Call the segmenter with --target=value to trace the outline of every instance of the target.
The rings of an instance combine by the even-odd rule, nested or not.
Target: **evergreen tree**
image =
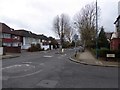
[[[103,27],[102,25],[101,30],[99,34],[98,41],[98,47],[100,48],[104,48],[102,47],[106,48],[109,48],[109,43],[106,37],[105,32]]]

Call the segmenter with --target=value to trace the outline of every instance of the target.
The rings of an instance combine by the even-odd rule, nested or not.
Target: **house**
[[[46,50],[49,48],[49,41],[47,37],[46,36],[42,34],[43,35],[38,35],[34,33],[33,33],[30,31],[25,30],[21,29],[22,30],[15,30],[14,32],[18,34],[20,36],[21,44],[21,49],[25,50],[29,48],[30,46],[31,48],[31,44],[40,44],[42,49],[43,47],[45,51]]]
[[[15,33],[14,30],[15,29],[10,28],[10,27],[3,23],[0,23],[0,50],[1,48],[0,53],[1,55],[7,53],[11,52],[14,53],[20,53],[21,52],[21,48],[20,50],[21,47],[20,44],[21,44],[20,40],[20,36]]]
[[[41,49],[42,47],[45,51],[46,50],[50,48],[49,45],[51,41],[50,42],[49,38],[42,34],[43,35],[38,35],[39,38],[41,42]]]
[[[25,30],[21,29],[22,30],[15,30],[14,32],[18,34],[20,36],[21,48],[22,49],[27,49],[32,46],[30,45],[32,44],[40,44],[41,42],[38,36],[30,31]]]
[[[12,52],[13,53],[20,53],[21,51],[21,49],[25,49],[25,50],[29,48],[29,46],[30,48],[32,44],[40,44],[42,49],[43,47],[44,49],[45,50],[50,49],[50,43],[51,43],[50,39],[46,36],[42,34],[41,35],[37,35],[37,34],[30,32],[32,31],[23,30],[25,29],[15,30],[11,28],[5,24],[4,23],[0,23],[0,55],[2,55],[6,53]]]
[[[120,50],[120,15],[119,15],[115,22],[114,22],[116,30],[116,32],[114,32],[111,39],[111,43],[110,48],[111,46],[111,50]]]
[[[109,43],[110,43],[113,32],[105,32],[106,37]]]

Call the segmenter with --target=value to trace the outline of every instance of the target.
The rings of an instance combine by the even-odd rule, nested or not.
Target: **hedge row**
[[[117,58],[120,58],[120,51],[108,50],[110,49],[104,48],[100,48],[102,49],[98,49],[98,56],[101,57],[105,58],[106,56],[106,54],[115,54],[116,59]],[[96,54],[96,50],[95,49],[91,49],[91,51],[95,54]]]
[[[33,44],[32,44],[30,48],[28,48],[28,52],[32,52],[39,51],[43,51],[45,49],[41,49],[41,48],[40,44],[35,44],[37,45]]]

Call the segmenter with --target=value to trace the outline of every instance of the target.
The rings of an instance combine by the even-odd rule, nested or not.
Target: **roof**
[[[32,37],[37,38],[37,35],[31,32],[32,31],[28,31],[26,30],[23,29],[19,30],[15,30],[14,32],[19,35],[25,37]]]
[[[41,39],[48,40],[47,36],[46,36],[42,34],[43,35],[38,35],[34,33],[30,32],[32,31],[29,31],[22,29],[21,30],[17,30],[13,31],[15,32],[19,35],[25,37],[27,37],[37,38]]]
[[[48,37],[42,34],[43,35],[36,35],[41,39],[48,40]]]
[[[105,32],[106,37],[107,39],[111,39],[113,32]]]
[[[117,23],[120,18],[120,15],[119,15],[114,23],[115,25]]]
[[[50,39],[46,36],[42,34],[40,35],[33,33],[30,31],[25,30],[23,29],[15,30],[11,28],[7,25],[5,23],[1,23],[0,21],[0,29],[1,27],[0,32],[11,34],[17,35],[25,37],[29,37],[42,39],[44,40],[48,40]]]
[[[13,31],[15,30],[9,27],[9,26],[4,23],[2,23],[0,22],[1,29],[0,32],[5,33],[17,35],[18,34]]]

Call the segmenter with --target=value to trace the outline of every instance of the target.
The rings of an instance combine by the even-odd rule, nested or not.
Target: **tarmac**
[[[96,59],[91,53],[89,50],[84,50],[86,51],[82,52],[77,53],[77,54],[76,58],[74,54],[72,57],[69,58],[69,59],[74,62],[81,64],[88,65],[97,66],[112,67],[119,67],[119,63],[117,61],[119,60],[115,61],[117,60],[107,60],[107,61],[100,58]],[[15,58],[21,56],[21,54],[18,54],[8,53],[5,55],[0,56],[0,60],[4,59]]]
[[[108,59],[106,62],[106,59],[102,59],[100,58],[96,59],[95,56],[93,56],[91,52],[88,50],[83,51],[85,52],[81,52],[77,53],[76,58],[75,55],[70,58],[71,61],[82,64],[87,65],[97,66],[110,67],[119,67],[119,65],[118,60],[114,60]]]

